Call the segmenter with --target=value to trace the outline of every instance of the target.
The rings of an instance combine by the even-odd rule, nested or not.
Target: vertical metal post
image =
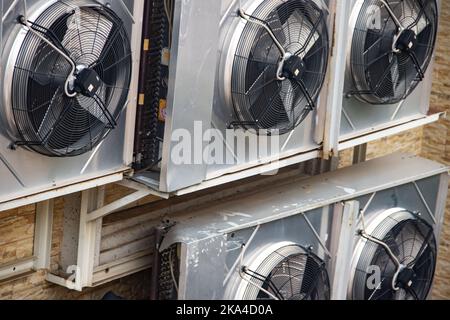
[[[34,267],[35,270],[44,269],[50,269],[51,265],[50,256],[51,258],[51,250],[53,218],[54,200],[49,200],[37,204],[36,209],[35,231],[34,236],[34,245],[33,254],[35,258]]]
[[[159,246],[161,242],[163,235],[163,230],[159,228],[155,228],[154,239],[155,237],[155,246],[154,250],[152,267],[151,272],[151,281],[150,296],[150,300],[158,300],[159,298],[159,284],[160,262],[160,257],[161,258],[159,250]]]
[[[355,201],[349,201],[335,206],[334,220],[332,229],[331,250],[332,255],[331,274],[332,289],[331,296],[332,300],[346,300],[347,296],[348,286],[350,279],[351,260],[354,246],[354,238],[356,234],[357,222],[359,211],[359,202]]]
[[[347,52],[347,43],[346,38],[349,32],[349,25],[348,20],[353,8],[352,1],[335,1],[335,6],[334,10],[336,14],[334,26],[335,26],[332,52],[332,56],[330,62],[330,67],[329,92],[327,102],[327,108],[325,126],[325,131],[323,149],[325,159],[338,156],[342,106],[342,100],[344,89],[344,79],[346,64],[345,64]]]
[[[92,286],[94,269],[98,258],[99,243],[101,235],[101,219],[89,221],[89,213],[97,209],[103,205],[104,197],[104,189],[92,189],[82,192],[81,202],[80,219],[79,239],[77,261],[76,289],[81,291],[83,287],[87,287]]]

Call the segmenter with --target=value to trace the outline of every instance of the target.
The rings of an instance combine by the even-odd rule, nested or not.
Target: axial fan
[[[405,99],[417,86],[424,79],[425,73],[431,61],[435,44],[438,25],[438,8],[435,0],[366,0],[361,2],[361,8],[355,18],[349,65],[355,90],[350,92],[348,96],[354,96],[364,102],[372,104],[393,104]]]
[[[237,293],[238,298],[244,300],[269,300],[273,299],[280,300],[328,300],[330,297],[330,286],[325,264],[322,260],[309,250],[294,244],[278,244],[278,250],[270,247],[261,255],[253,260],[250,266],[242,266],[241,275],[242,280]]]
[[[436,258],[437,252],[435,235],[432,226],[416,214],[402,209],[393,209],[380,216],[366,231],[361,231],[361,239],[357,245],[354,262],[356,266],[351,293],[352,298],[358,300],[427,300],[433,281],[436,264]]]
[[[72,1],[58,1],[48,7],[34,22],[24,16],[18,17],[18,22],[23,25],[23,31],[15,40],[9,59],[12,71],[11,96],[10,103],[14,120],[16,134],[19,138],[13,145],[26,147],[44,155],[53,157],[76,156],[89,151],[96,147],[116,125],[127,99],[131,77],[131,56],[130,41],[121,19],[110,9],[95,2],[77,7]]]
[[[291,131],[301,124],[316,107],[316,101],[323,85],[328,62],[329,43],[325,11],[317,6],[312,0],[288,0],[286,1],[265,1],[250,15],[243,10],[239,10],[240,17],[246,21],[235,51],[231,79],[232,103],[239,121],[233,124],[248,128],[262,130],[271,133],[277,132],[281,134]]]

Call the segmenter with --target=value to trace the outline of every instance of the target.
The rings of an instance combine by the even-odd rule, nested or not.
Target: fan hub
[[[399,274],[397,280],[397,285],[401,288],[405,289],[409,288],[413,285],[414,281],[417,276],[415,272],[412,268],[404,268]]]
[[[301,79],[303,75],[303,71],[305,70],[305,64],[303,60],[299,56],[295,55],[291,55],[284,63],[283,70],[283,76],[290,79],[300,80]]]
[[[99,76],[95,70],[88,68],[83,69],[76,75],[74,84],[76,92],[80,93],[85,96],[90,97],[94,97],[102,85],[102,82]]]
[[[417,44],[417,36],[415,32],[413,30],[405,29],[399,35],[395,41],[395,49],[399,51],[408,51],[413,49]]]

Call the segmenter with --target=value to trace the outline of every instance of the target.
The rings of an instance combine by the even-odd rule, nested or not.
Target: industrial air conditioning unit
[[[440,0],[352,0],[347,8],[347,18],[342,20],[348,25],[348,33],[338,35],[340,45],[346,46],[345,81],[342,102],[342,113],[340,127],[340,143],[397,127],[391,134],[397,133],[438,120],[438,116],[431,117],[429,113],[434,54],[437,35]]]
[[[146,38],[150,39],[141,70],[146,70],[142,87],[136,132],[134,179],[161,191],[180,194],[194,190],[197,185],[211,186],[266,172],[255,168],[276,163],[266,171],[319,157],[319,151],[323,138],[326,103],[327,71],[333,28],[333,16],[330,12],[332,2],[319,0],[287,0],[201,1],[155,0],[147,11],[151,19]],[[236,141],[246,141],[250,140],[240,150]],[[180,151],[180,142],[187,143],[188,150]],[[183,161],[177,162],[173,157],[181,155]]]
[[[126,156],[125,125],[129,111],[128,106],[135,103],[137,91],[137,72],[140,50],[135,48],[135,42],[140,43],[142,20],[142,1],[103,1],[79,0],[57,1],[25,0],[3,0],[2,5],[0,103],[0,173],[2,180],[0,187],[0,203],[110,175],[117,174],[116,180],[121,180],[131,161]]]
[[[161,246],[159,297],[165,299],[307,300],[324,299],[427,299],[433,282],[439,236],[445,210],[448,187],[448,167],[414,156],[403,154],[396,154],[307,179],[300,179],[279,185],[273,184],[261,191],[203,208],[188,210],[170,217]]]

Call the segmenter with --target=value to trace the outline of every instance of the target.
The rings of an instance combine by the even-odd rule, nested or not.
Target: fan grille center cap
[[[102,84],[102,82],[99,76],[95,70],[87,68],[81,70],[76,77],[75,84],[75,91],[80,93],[88,97],[94,97],[97,93]]]
[[[294,55],[291,55],[284,63],[283,70],[283,74],[286,78],[299,80],[302,76],[305,69],[305,64],[303,60],[298,56]]]
[[[398,38],[397,39],[395,45],[396,49],[402,51],[407,51],[412,49],[416,46],[417,42],[417,38],[416,33],[412,30],[407,29],[403,31],[402,31]]]
[[[414,281],[416,277],[416,274],[414,270],[410,268],[404,268],[400,273],[397,279],[399,287],[404,288],[408,288],[412,286]]]

